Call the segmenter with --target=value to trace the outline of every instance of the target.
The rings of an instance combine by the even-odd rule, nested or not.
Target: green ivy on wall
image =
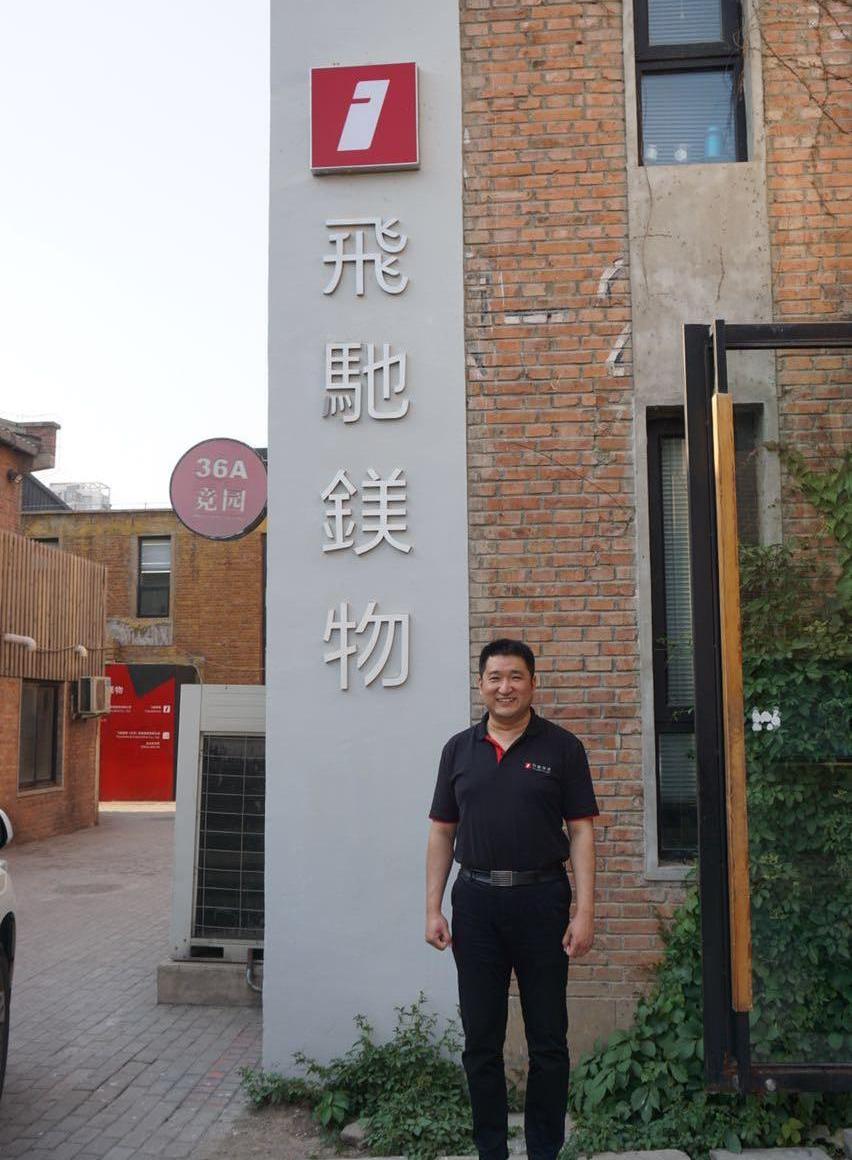
[[[750,1021],[753,1058],[765,1063],[849,1061],[852,1056],[852,958],[849,917],[852,912],[852,524],[852,453],[830,472],[813,472],[798,453],[783,451],[783,457],[803,493],[819,512],[837,545],[836,559],[824,558],[815,571],[812,555],[790,544],[741,550],[743,654],[755,1006]],[[566,1157],[630,1148],[682,1148],[695,1158],[713,1149],[797,1144],[811,1138],[816,1124],[836,1128],[852,1120],[852,1096],[781,1093],[742,1097],[704,1090],[699,905],[694,884],[664,933],[664,953],[649,994],[638,1003],[633,1026],[597,1046],[574,1071],[570,1100],[578,1125],[565,1150]]]

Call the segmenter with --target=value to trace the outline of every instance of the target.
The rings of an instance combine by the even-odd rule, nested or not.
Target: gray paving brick
[[[172,820],[138,814],[105,814],[99,828],[7,850],[19,900],[20,937],[16,966],[9,1064],[0,1120],[3,1160],[42,1160],[125,1160],[156,1156],[181,1160],[214,1126],[221,1126],[244,1105],[236,1074],[241,1066],[258,1062],[261,1013],[256,1009],[156,1007],[156,965],[167,955],[171,884]],[[77,884],[109,882],[116,889],[98,895],[97,908],[82,894],[74,897],[57,889],[60,874]]]

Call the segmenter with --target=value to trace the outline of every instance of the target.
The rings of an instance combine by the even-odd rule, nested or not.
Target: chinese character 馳
[[[324,417],[341,416],[344,423],[356,423],[362,415],[362,400],[365,386],[368,417],[378,420],[393,420],[403,418],[409,411],[409,400],[405,398],[396,403],[394,399],[406,390],[407,353],[403,351],[394,354],[389,343],[382,344],[381,353],[377,358],[375,344],[343,343],[326,344]],[[365,353],[363,364],[361,358],[362,349]]]

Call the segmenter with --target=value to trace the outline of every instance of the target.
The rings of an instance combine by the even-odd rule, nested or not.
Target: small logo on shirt
[[[551,773],[551,767],[533,762],[526,762],[524,766],[525,769],[543,773]]]

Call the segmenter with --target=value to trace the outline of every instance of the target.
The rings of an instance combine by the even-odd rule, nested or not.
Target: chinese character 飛
[[[365,292],[364,266],[368,263],[372,265],[377,284],[383,292],[394,295],[404,292],[409,280],[397,267],[398,256],[405,247],[409,238],[398,229],[398,218],[383,219],[379,216],[368,218],[336,219],[328,220],[325,224],[330,231],[329,240],[334,246],[334,253],[323,257],[323,263],[333,266],[331,277],[323,292],[327,295],[334,293],[341,281],[345,266],[352,265],[354,269],[356,296],[363,296]],[[365,250],[365,232],[372,229],[377,249]],[[351,239],[351,248],[346,247]]]

